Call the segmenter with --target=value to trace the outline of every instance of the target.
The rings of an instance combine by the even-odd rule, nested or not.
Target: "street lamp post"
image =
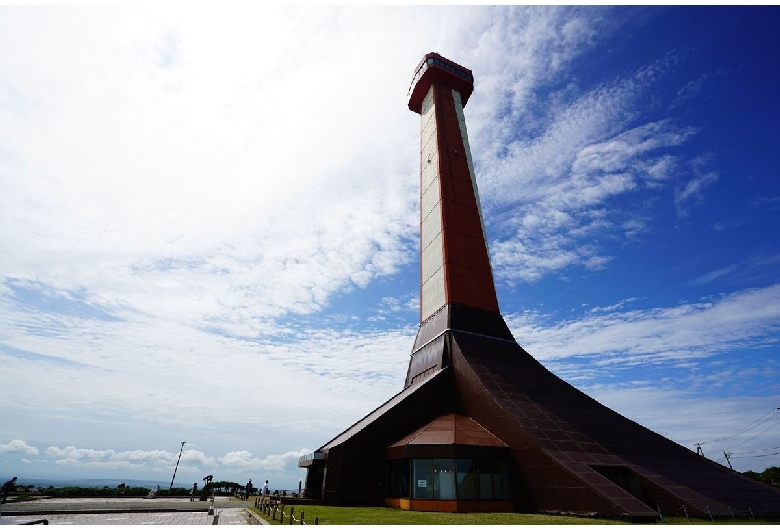
[[[170,496],[174,482],[176,473],[182,453],[184,445],[185,445],[186,441],[182,441],[181,444],[180,452],[173,475],[171,483],[169,490],[169,496]]]

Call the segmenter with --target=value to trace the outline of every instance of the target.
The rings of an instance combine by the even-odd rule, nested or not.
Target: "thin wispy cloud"
[[[543,315],[529,314],[514,315],[507,318],[514,335],[520,338],[521,344],[539,360],[554,360],[577,356],[589,356],[592,364],[609,366],[654,364],[686,359],[693,360],[711,356],[738,348],[758,348],[764,345],[767,333],[780,330],[780,285],[776,284],[767,288],[740,291],[722,297],[665,308],[635,309],[623,309],[627,302],[622,302],[609,310],[591,311],[576,319],[559,321],[554,327],[547,324]]]
[[[487,198],[488,211],[495,214],[503,227],[492,247],[493,264],[499,277],[511,282],[536,280],[547,274],[575,266],[598,270],[612,259],[591,243],[597,236],[634,237],[642,230],[635,222],[623,223],[613,201],[621,195],[662,188],[662,183],[674,177],[674,170],[680,163],[670,151],[683,144],[696,133],[696,128],[680,126],[667,118],[627,128],[639,114],[652,84],[660,82],[669,65],[660,62],[637,71],[633,75],[596,88],[559,109],[554,122],[529,140],[517,140],[516,136],[531,131],[520,129],[500,139],[508,148],[488,165],[483,195]],[[692,187],[690,192],[675,200],[678,207],[693,200],[696,193]],[[703,181],[696,191],[706,185]]]
[[[675,190],[675,204],[679,216],[683,218],[688,216],[689,210],[691,206],[699,203],[703,200],[702,195],[707,187],[717,181],[718,177],[716,173],[708,173],[697,177],[689,181],[679,188]]]

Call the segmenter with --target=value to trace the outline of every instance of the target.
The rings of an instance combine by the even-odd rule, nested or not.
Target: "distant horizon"
[[[121,479],[105,478],[65,479],[22,477],[17,477],[16,486],[33,486],[38,488],[51,486],[58,487],[70,486],[87,487],[97,487],[110,486],[114,483],[114,488],[123,483],[128,486],[147,487],[152,488],[160,486],[160,491],[167,491],[170,487],[170,482],[140,479],[119,478]],[[174,482],[173,488],[190,488],[193,483],[185,482]],[[297,486],[293,487],[273,487],[272,490],[298,490]],[[233,482],[237,483],[243,487],[246,483],[239,481],[234,481],[227,479],[212,481],[215,482]],[[259,488],[264,481],[257,481],[252,479],[254,488]],[[198,482],[199,489],[203,487],[203,480]],[[9,479],[4,479],[0,476],[0,482],[4,482]]]

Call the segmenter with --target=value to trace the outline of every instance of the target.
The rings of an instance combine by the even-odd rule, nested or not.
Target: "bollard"
[[[317,525],[319,524],[319,520],[318,517],[315,517],[315,523],[313,524]]]
[[[748,509],[747,507],[748,511],[749,512],[754,523],[756,522],[755,517],[753,513],[751,508],[749,506]]]
[[[289,520],[290,521],[289,523],[291,526],[294,522],[294,507],[293,505],[290,509]]]
[[[218,525],[219,523],[219,514],[216,514],[214,517],[212,524],[213,525]]]
[[[706,506],[706,509],[710,517],[712,522],[714,522],[714,518],[709,508],[709,506]]]
[[[663,522],[663,517],[660,506],[661,505],[657,504],[657,509],[661,522]]]
[[[682,508],[687,519],[689,523],[690,522],[690,518],[689,517],[686,509],[684,505],[683,504]]]
[[[303,511],[302,510],[301,515],[300,524],[303,525],[305,524],[305,512]]]

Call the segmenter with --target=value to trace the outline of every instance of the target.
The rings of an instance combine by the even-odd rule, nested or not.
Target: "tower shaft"
[[[512,338],[500,316],[463,109],[473,90],[473,78],[471,71],[435,53],[428,53],[418,66],[409,91],[409,109],[421,115],[420,166],[420,276],[420,325],[407,372],[405,386],[424,380],[448,365],[448,350],[445,344],[445,331],[453,329]]]
[[[421,290],[420,321],[423,322],[446,304],[454,303],[498,313],[498,306],[473,167],[460,92],[443,82],[433,81],[422,103],[421,114]]]

